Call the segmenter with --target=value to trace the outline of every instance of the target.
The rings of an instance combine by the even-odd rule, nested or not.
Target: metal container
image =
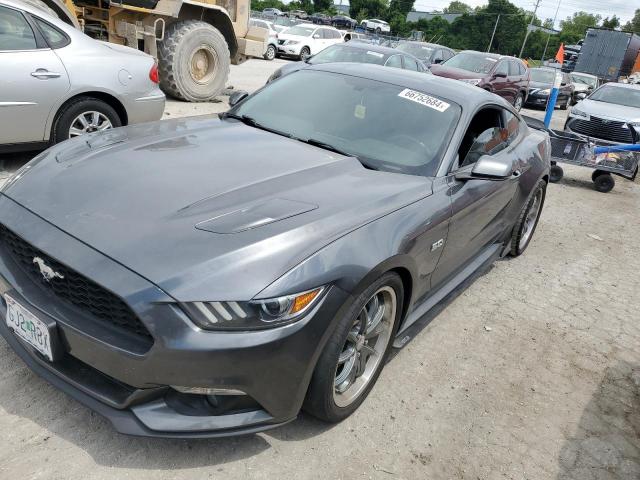
[[[630,32],[624,32],[606,29],[590,28],[587,32],[574,71],[595,75],[603,81],[617,81],[620,76],[629,76],[640,50],[640,36]]]

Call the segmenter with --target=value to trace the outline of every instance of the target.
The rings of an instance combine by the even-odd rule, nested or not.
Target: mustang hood
[[[425,178],[367,170],[354,158],[343,156],[290,139],[253,128],[233,120],[203,117],[140,125],[82,137],[53,147],[32,162],[23,177],[5,189],[4,194],[59,228],[150,280],[178,300],[248,300],[284,273],[327,244],[370,221],[429,195],[432,181]]]

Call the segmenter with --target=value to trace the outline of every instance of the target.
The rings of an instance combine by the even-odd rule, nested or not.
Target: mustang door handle
[[[43,79],[56,78],[61,77],[62,73],[52,72],[47,71],[49,70],[41,69],[37,69],[37,70],[31,73],[31,76],[39,79]]]

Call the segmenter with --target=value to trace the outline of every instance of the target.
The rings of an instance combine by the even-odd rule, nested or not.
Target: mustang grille
[[[153,339],[150,333],[130,308],[118,297],[79,273],[65,266],[9,230],[4,225],[0,225],[0,241],[25,272],[31,279],[62,300],[79,308],[102,322],[135,335],[147,343],[153,343]],[[46,282],[38,264],[34,260],[37,256],[48,266],[59,274]]]
[[[624,122],[604,120],[598,117],[592,116],[590,121],[575,119],[571,119],[569,125],[570,129],[575,132],[587,136],[618,143],[630,144],[634,142],[633,134],[630,128]]]

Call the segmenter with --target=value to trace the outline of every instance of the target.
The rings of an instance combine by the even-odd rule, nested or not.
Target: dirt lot
[[[489,479],[628,480],[640,478],[640,353],[639,292],[640,185],[621,180],[609,195],[594,192],[586,169],[567,168],[564,182],[550,185],[540,225],[528,252],[518,259],[501,261],[454,300],[427,327],[389,362],[371,396],[353,416],[339,425],[328,426],[305,416],[278,430],[247,437],[218,440],[177,441],[130,438],[115,434],[108,423],[32,374],[1,339],[0,342],[0,479],[110,479],[254,478],[391,479]],[[254,60],[232,70],[232,82],[236,88],[253,89],[261,85],[277,64]],[[169,102],[166,116],[221,111],[226,104],[191,105]],[[29,156],[0,157],[7,173]]]

